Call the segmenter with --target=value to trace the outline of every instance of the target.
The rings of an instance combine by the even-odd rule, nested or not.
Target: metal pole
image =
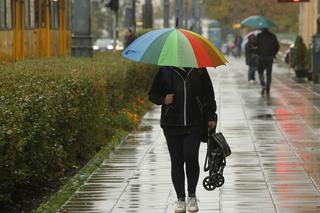
[[[202,34],[202,30],[201,17],[201,11],[203,0],[197,0],[197,33]]]
[[[312,75],[313,81],[313,83],[319,83],[320,77],[320,63],[319,59],[320,55],[320,15],[317,20],[317,29],[316,34],[313,35],[312,40],[312,71],[313,77]]]
[[[125,26],[129,28],[135,33],[136,29],[136,24],[135,7],[135,0],[126,0],[125,11]]]
[[[92,42],[91,31],[90,16],[91,18],[90,9],[90,5],[91,5],[89,0],[75,0],[73,6],[74,15],[72,43],[71,52],[72,56],[77,56],[92,57],[93,55]]]
[[[175,3],[175,13],[177,19],[178,17],[178,27],[182,27],[183,15],[183,0],[176,0]]]
[[[184,3],[183,16],[184,24],[184,28],[187,29],[188,27],[188,0],[185,0]]]
[[[117,41],[117,29],[118,17],[118,13],[119,12],[115,11],[113,13],[113,51],[116,51]]]
[[[180,13],[179,14],[179,19],[180,25],[179,26],[183,27],[184,12],[183,7],[183,1],[186,1],[184,0],[180,0],[179,9]]]
[[[197,25],[197,21],[198,19],[196,11],[197,3],[196,5],[197,1],[198,0],[192,0],[192,21],[190,29],[195,32],[197,32],[197,27],[196,29]]]
[[[317,19],[317,29],[316,34],[320,34],[320,14]],[[319,12],[320,12],[320,11],[319,10]]]
[[[163,24],[164,28],[169,28],[169,9],[170,5],[169,0],[163,0],[163,7],[164,5],[163,10],[164,23]]]
[[[133,29],[132,29],[135,34],[136,32],[136,0],[132,0],[133,4],[132,2],[133,5],[132,10],[132,17],[131,24]]]
[[[151,1],[152,0],[145,0],[145,4],[143,6],[143,24],[144,28],[152,28],[153,26],[153,7]]]

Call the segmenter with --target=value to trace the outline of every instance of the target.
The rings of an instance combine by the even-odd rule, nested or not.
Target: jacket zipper
[[[187,92],[186,89],[186,80],[184,80],[184,126],[186,126],[186,97],[187,99],[186,92]]]
[[[171,105],[167,105],[166,107],[165,105],[165,114],[167,117],[167,115],[169,111],[172,106]]]
[[[169,109],[169,107],[168,106],[164,107],[166,108],[165,112],[166,111],[165,115],[167,116]]]
[[[188,125],[187,124],[186,113],[186,102],[187,96],[186,92],[187,94],[186,86],[186,82],[189,75],[193,69],[193,67],[189,72],[186,77],[186,79],[183,79],[183,78],[179,72],[177,72],[174,68],[173,70],[180,76],[184,83],[184,126]]]

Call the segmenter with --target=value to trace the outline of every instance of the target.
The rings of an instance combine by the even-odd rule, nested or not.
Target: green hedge
[[[70,169],[79,167],[89,160],[112,136],[117,129],[122,128],[129,131],[137,121],[138,114],[143,108],[139,107],[154,75],[155,67],[133,63],[123,58],[117,54],[107,53],[96,55],[94,59],[74,58],[69,57],[46,60],[35,60],[23,61],[11,64],[0,65],[0,193],[0,206],[11,202],[13,193],[25,186],[41,187],[53,180],[60,178]],[[125,109],[128,103],[132,103],[129,108]]]

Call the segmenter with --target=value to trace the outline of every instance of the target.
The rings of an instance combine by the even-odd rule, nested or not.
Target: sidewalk
[[[320,85],[297,84],[286,75],[288,71],[274,66],[274,75],[271,93],[271,98],[260,97],[260,85],[249,85],[246,78],[247,74],[247,68],[242,60],[232,58],[228,66],[208,71],[212,77],[217,99],[219,120],[218,129],[224,133],[233,153],[227,160],[227,165],[224,172],[225,184],[219,189],[209,192],[202,187],[202,180],[208,174],[203,172],[203,166],[206,150],[206,144],[201,144],[201,173],[197,190],[199,201],[200,213],[313,213],[320,212],[320,193],[318,187],[320,183]],[[156,107],[152,111],[145,115],[141,125],[150,127],[150,130],[133,132],[128,137],[89,179],[64,206],[60,212],[131,213],[173,213],[176,197],[170,178],[170,161],[164,137],[159,125],[160,109]]]

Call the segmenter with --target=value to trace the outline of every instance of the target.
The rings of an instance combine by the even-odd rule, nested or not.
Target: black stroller
[[[207,146],[207,152],[204,166],[204,170],[205,172],[209,171],[209,176],[205,177],[203,181],[203,185],[206,190],[211,191],[215,189],[217,187],[221,187],[224,183],[224,179],[223,172],[224,168],[226,165],[226,160],[225,158],[231,154],[231,151],[222,133],[215,133],[215,129],[209,130],[209,132]]]

